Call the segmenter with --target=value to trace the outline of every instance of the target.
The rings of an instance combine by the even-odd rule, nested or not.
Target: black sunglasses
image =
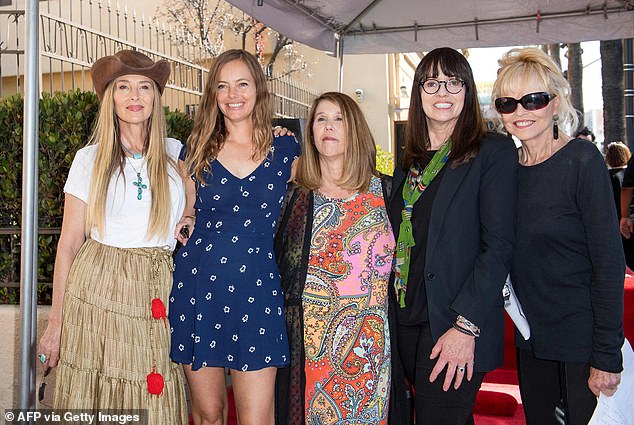
[[[510,97],[501,97],[495,100],[495,106],[497,111],[502,114],[508,114],[513,113],[516,109],[518,104],[521,104],[524,109],[530,111],[542,109],[546,107],[552,99],[556,97],[556,94],[552,95],[545,92],[536,92],[524,95],[521,99],[517,99]]]

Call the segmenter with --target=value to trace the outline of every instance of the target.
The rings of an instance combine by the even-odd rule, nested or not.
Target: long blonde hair
[[[109,83],[104,93],[100,106],[95,127],[88,144],[97,145],[97,149],[92,176],[87,206],[85,227],[87,236],[92,228],[96,228],[99,235],[104,235],[106,203],[110,182],[115,175],[125,178],[123,171],[125,164],[126,156],[121,145],[119,133],[118,118],[115,112],[113,95],[115,86],[114,81]],[[170,167],[176,170],[176,163],[168,156],[165,144],[166,130],[166,122],[159,89],[153,81],[154,97],[152,108],[152,112],[147,124],[147,132],[144,148],[146,157],[151,200],[150,220],[146,237],[163,236],[169,235],[170,230],[171,202],[168,171]]]
[[[220,71],[228,63],[240,59],[248,68],[255,82],[256,98],[252,116],[254,149],[252,159],[256,160],[265,157],[269,151],[273,141],[272,132],[272,110],[271,101],[264,74],[256,58],[245,50],[232,49],[225,52],[215,58],[209,73],[204,92],[197,111],[192,132],[187,141],[187,151],[185,166],[198,181],[204,183],[203,172],[211,170],[211,162],[215,160],[225,141],[228,134],[223,115],[217,104],[217,84]]]
[[[561,127],[567,127],[574,131],[578,124],[578,115],[571,102],[570,97],[571,87],[559,68],[549,55],[537,48],[514,48],[505,53],[498,62],[500,66],[497,78],[493,86],[491,98],[492,103],[504,93],[510,92],[523,82],[535,81],[543,86],[546,92],[552,95],[556,95],[559,100],[558,110],[554,112],[559,116]]]
[[[344,157],[345,168],[342,175],[337,183],[342,188],[364,192],[368,190],[371,177],[378,174],[376,170],[376,145],[366,120],[357,103],[348,96],[338,92],[326,92],[314,100],[306,123],[306,135],[305,146],[301,156],[297,159],[296,180],[298,184],[309,189],[316,189],[320,186],[321,175],[320,158],[315,143],[313,128],[317,107],[323,101],[329,101],[335,104],[340,108],[346,130],[347,142]]]

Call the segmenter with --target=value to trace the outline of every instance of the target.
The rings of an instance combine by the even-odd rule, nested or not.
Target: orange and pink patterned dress
[[[395,243],[388,219],[379,178],[373,178],[368,192],[359,193],[348,199],[328,198],[316,191],[314,195],[314,217],[307,276],[302,299],[303,309],[306,387],[305,392],[306,425],[355,424],[386,424],[390,385],[390,347],[387,314],[387,293]]]

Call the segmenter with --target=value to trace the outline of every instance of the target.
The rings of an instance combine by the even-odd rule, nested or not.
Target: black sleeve
[[[600,154],[597,150],[586,162],[581,170],[577,188],[577,200],[586,235],[589,254],[592,265],[591,300],[594,319],[593,328],[593,344],[590,364],[597,369],[610,372],[620,372],[622,368],[621,347],[623,343],[623,306],[625,263],[609,176]]]
[[[464,283],[460,291],[452,303],[451,308],[477,325],[482,326],[494,306],[501,299],[501,291],[511,266],[512,255],[515,242],[515,218],[517,191],[518,152],[511,140],[500,136],[493,139],[496,148],[482,152],[483,164],[479,187],[479,208],[481,248],[475,262],[474,268]]]

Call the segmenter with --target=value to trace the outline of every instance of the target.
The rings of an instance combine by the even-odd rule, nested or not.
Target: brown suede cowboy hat
[[[91,74],[95,92],[101,100],[108,84],[115,79],[123,75],[133,74],[146,76],[156,82],[162,95],[164,88],[170,74],[170,64],[165,60],[159,60],[155,62],[147,56],[139,52],[132,50],[121,50],[113,55],[100,58],[93,65],[91,69]]]

